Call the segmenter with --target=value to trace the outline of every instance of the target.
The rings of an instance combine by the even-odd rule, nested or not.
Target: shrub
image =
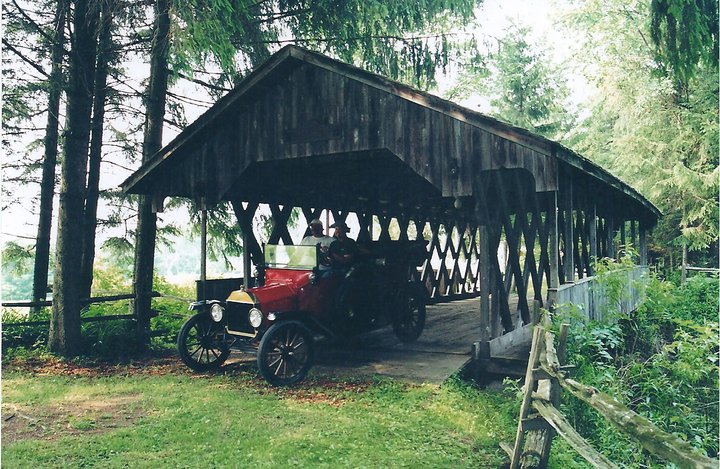
[[[717,337],[720,332],[717,316],[718,281],[694,278],[685,286],[678,288],[669,283],[653,278],[648,283],[646,300],[636,312],[621,318],[616,325],[590,324],[583,328],[573,328],[568,343],[568,360],[577,366],[574,379],[603,390],[650,419],[664,430],[680,436],[708,455],[715,456],[718,451],[718,351]],[[624,437],[593,410],[564,393],[563,409],[579,431],[613,461],[632,467],[653,464],[653,458],[641,451],[638,445]]]
[[[3,355],[7,354],[9,350],[16,348],[33,349],[42,347],[47,343],[48,335],[48,325],[26,326],[14,326],[8,327],[9,324],[27,322],[31,321],[27,315],[13,309],[4,309],[2,315],[2,349]],[[51,311],[47,308],[43,308],[37,313],[33,314],[32,321],[49,321],[51,316]]]

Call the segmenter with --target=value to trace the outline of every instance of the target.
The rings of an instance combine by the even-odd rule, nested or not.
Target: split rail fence
[[[133,300],[136,296],[132,293],[128,294],[121,294],[88,298],[81,301],[84,307],[90,304],[102,303],[126,300]],[[52,306],[52,300],[46,300],[44,301],[14,301],[2,302],[2,307],[7,308],[21,308],[44,307]],[[135,314],[123,314],[119,315],[109,315],[101,316],[81,317],[81,322],[98,322],[116,320],[129,320],[136,319]],[[10,322],[1,324],[3,328],[37,326],[50,325],[50,320],[40,320],[38,321]],[[153,298],[163,297],[185,301],[189,300],[167,296],[155,291],[149,295]]]
[[[555,335],[539,326],[534,327],[530,355],[528,363],[515,443],[513,448],[501,443],[511,458],[510,468],[546,468],[553,437],[556,433],[562,437],[586,460],[595,468],[618,468],[615,464],[597,451],[576,431],[559,410],[562,389],[596,410],[621,431],[641,444],[643,448],[661,459],[672,462],[683,468],[719,468],[719,461],[697,453],[689,443],[659,429],[655,424],[626,407],[611,396],[566,377],[571,367],[565,366],[565,353],[568,325],[563,323],[559,332],[557,349],[555,345]]]

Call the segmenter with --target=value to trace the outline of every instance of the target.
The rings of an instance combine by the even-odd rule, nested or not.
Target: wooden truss
[[[620,244],[640,244],[641,262],[645,261],[645,228],[637,220],[620,220],[613,217],[613,213],[584,193],[573,193],[572,181],[567,181],[559,191],[537,192],[513,171],[500,170],[486,176],[475,190],[475,200],[466,201],[466,207],[442,213],[408,213],[400,207],[377,207],[365,210],[340,210],[336,208],[308,207],[240,201],[231,201],[247,247],[246,266],[262,263],[261,243],[298,244],[303,236],[291,234],[290,225],[306,227],[313,218],[331,217],[333,221],[357,220],[359,232],[352,234],[358,241],[426,239],[428,252],[426,262],[411,274],[426,287],[431,303],[479,296],[484,340],[488,341],[531,323],[533,306],[547,306],[549,290],[593,274],[593,259],[616,256]],[[272,228],[263,236],[253,230],[253,221],[260,213],[269,214]]]

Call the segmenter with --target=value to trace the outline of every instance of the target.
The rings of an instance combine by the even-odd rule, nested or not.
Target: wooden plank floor
[[[317,343],[316,362],[310,373],[343,377],[362,377],[385,376],[413,383],[441,383],[464,366],[470,360],[472,343],[480,338],[479,313],[479,299],[474,298],[427,306],[426,326],[420,338],[415,343],[405,344],[398,340],[389,326],[362,336],[353,338],[341,344],[324,342]],[[508,351],[498,358],[494,371],[510,370],[525,366],[529,349],[529,345]],[[254,357],[234,354],[227,366],[253,366]]]
[[[478,340],[480,335],[479,316],[479,299],[475,298],[428,306],[426,325],[422,335],[414,344],[404,344],[398,340],[390,327],[385,328],[357,338],[346,344],[321,344],[318,350],[316,369],[323,373],[350,376],[387,376],[410,382],[419,383],[425,382],[439,384],[461,368],[470,360],[472,343]],[[519,349],[503,358],[512,359],[527,360],[527,351]]]

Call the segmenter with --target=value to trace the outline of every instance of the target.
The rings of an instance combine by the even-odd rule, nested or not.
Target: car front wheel
[[[181,360],[192,369],[200,372],[218,368],[225,362],[230,353],[230,349],[222,340],[224,329],[222,325],[215,322],[206,314],[198,313],[189,318],[182,327],[178,336],[177,346]]]
[[[286,386],[294,384],[302,380],[306,375],[312,365],[314,345],[312,333],[300,321],[282,321],[271,326],[265,333],[260,341],[257,358],[258,367],[261,374],[266,381],[275,386]]]

